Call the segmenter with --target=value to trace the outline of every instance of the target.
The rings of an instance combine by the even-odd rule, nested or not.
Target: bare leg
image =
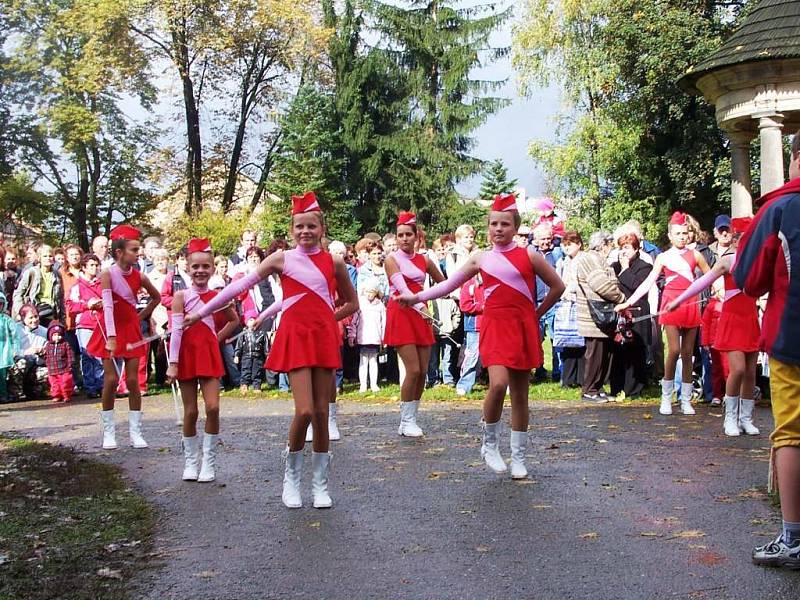
[[[745,361],[745,368],[742,376],[741,389],[741,398],[748,399],[754,399],[758,352],[751,352],[744,355]]]
[[[180,388],[183,405],[183,433],[184,437],[192,437],[196,436],[197,432],[196,428],[198,416],[197,379],[182,381],[178,382]]]
[[[509,381],[512,412],[511,423],[513,431],[527,431],[529,423],[529,414],[528,395],[530,375],[530,371],[524,371],[512,369],[507,370]]]
[[[313,406],[311,417],[314,430],[313,447],[314,452],[329,452],[328,416],[331,385],[335,389],[335,369],[313,368],[311,371]]]
[[[119,381],[119,377],[112,359],[102,359],[104,373],[102,394],[101,399],[103,411],[114,410],[116,391]]]
[[[489,385],[483,405],[483,418],[486,423],[495,423],[501,419],[506,390],[509,386],[509,371],[506,367],[497,365],[488,367],[489,377]]]
[[[744,374],[746,367],[746,362],[745,353],[738,351],[731,351],[727,353],[729,368],[729,374],[726,383],[726,388],[725,392],[727,396],[732,396],[739,397],[743,382]],[[749,398],[750,396],[740,396]]]
[[[680,354],[680,331],[677,327],[676,326],[665,326],[668,347],[665,354],[664,379],[668,381],[674,380],[677,361]],[[686,370],[688,368],[685,364],[682,369]]]
[[[139,358],[129,358],[124,360],[124,365],[127,385],[129,394],[129,406],[130,410],[135,411],[141,410],[141,390],[139,384],[138,374],[139,366]]]
[[[219,412],[219,404],[220,384],[218,378],[202,378],[200,381],[200,386],[203,396],[205,408],[206,419],[204,431],[209,434],[218,434],[220,429]],[[197,404],[195,400],[195,410],[197,410]]]
[[[681,329],[680,351],[682,363],[682,383],[693,383],[693,371],[692,367],[693,363],[694,347],[697,332],[697,328]],[[673,377],[674,375],[674,367],[673,369]]]
[[[425,388],[425,382],[428,362],[429,362],[432,346],[417,346],[418,362],[420,366],[420,375],[417,379],[417,381],[414,400],[420,400]]]
[[[306,430],[311,422],[313,406],[313,396],[312,369],[307,367],[290,371],[288,375],[295,405],[295,413],[290,426],[288,444],[291,452],[295,452],[303,449],[305,441]],[[330,389],[326,388],[326,394]]]
[[[401,386],[401,402],[410,402],[420,399],[416,397],[417,390],[420,388],[420,380],[422,380],[422,389],[424,389],[424,374],[427,368],[427,362],[424,366],[420,365],[417,346],[410,344],[396,347],[397,353],[405,368],[405,377]]]

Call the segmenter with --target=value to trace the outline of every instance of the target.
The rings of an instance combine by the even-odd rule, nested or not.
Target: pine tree
[[[480,170],[480,162],[469,154],[475,142],[470,135],[487,117],[508,103],[505,99],[484,95],[504,82],[470,79],[471,72],[507,54],[510,48],[492,48],[488,38],[511,14],[511,9],[496,11],[494,4],[474,5],[463,9],[450,0],[407,0],[400,5],[378,2],[375,6],[377,27],[387,41],[383,51],[402,69],[408,92],[408,104],[411,108],[407,126],[393,138],[391,148],[401,162],[395,170],[394,193],[408,199],[424,224],[435,224],[442,207],[456,201],[455,184]]]
[[[514,179],[510,181],[506,178],[508,177],[507,169],[500,158],[488,164],[485,170],[484,178],[479,193],[479,197],[483,200],[492,200],[496,194],[511,192],[517,185],[518,180]]]

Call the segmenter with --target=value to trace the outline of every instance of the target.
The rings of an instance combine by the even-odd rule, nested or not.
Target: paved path
[[[766,435],[728,439],[721,434],[721,411],[700,407],[696,418],[658,416],[653,407],[554,405],[534,405],[528,463],[533,479],[518,483],[488,472],[479,459],[479,408],[475,405],[429,405],[422,410],[423,441],[406,440],[396,437],[397,408],[383,405],[343,404],[340,420],[344,440],[335,443],[331,491],[336,505],[330,510],[285,510],[280,501],[282,466],[280,458],[291,409],[290,402],[223,399],[223,440],[218,483],[209,485],[180,482],[182,459],[170,399],[146,398],[145,432],[151,449],[101,451],[97,404],[58,406],[42,403],[7,405],[0,408],[0,428],[75,446],[124,467],[133,484],[149,496],[162,512],[155,545],[162,558],[136,580],[136,598],[233,598],[535,598],[539,599],[700,598],[721,599],[798,598],[800,574],[759,568],[749,564],[750,549],[778,531],[778,516],[763,494],[768,458]],[[304,501],[310,505],[310,464],[306,463]],[[758,409],[757,424],[768,430],[769,411]],[[127,427],[121,426],[117,440],[127,444]],[[508,430],[502,438],[504,456],[508,454]]]

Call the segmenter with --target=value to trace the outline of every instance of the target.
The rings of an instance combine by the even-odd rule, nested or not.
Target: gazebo
[[[758,135],[760,143],[760,195],[784,185],[783,135],[793,133],[800,129],[800,0],[762,0],[717,52],[689,70],[679,81],[681,87],[691,93],[701,95],[716,108],[716,121],[730,139],[732,166],[731,212],[734,217],[752,215],[752,204],[750,173],[750,142]]]

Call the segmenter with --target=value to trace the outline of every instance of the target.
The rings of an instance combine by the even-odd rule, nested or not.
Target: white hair
[[[535,240],[541,237],[546,234],[553,234],[553,229],[552,225],[548,222],[544,222],[537,225],[533,230],[533,235]]]
[[[334,240],[329,243],[328,247],[328,251],[332,253],[346,253],[346,247],[344,243],[338,240]]]

